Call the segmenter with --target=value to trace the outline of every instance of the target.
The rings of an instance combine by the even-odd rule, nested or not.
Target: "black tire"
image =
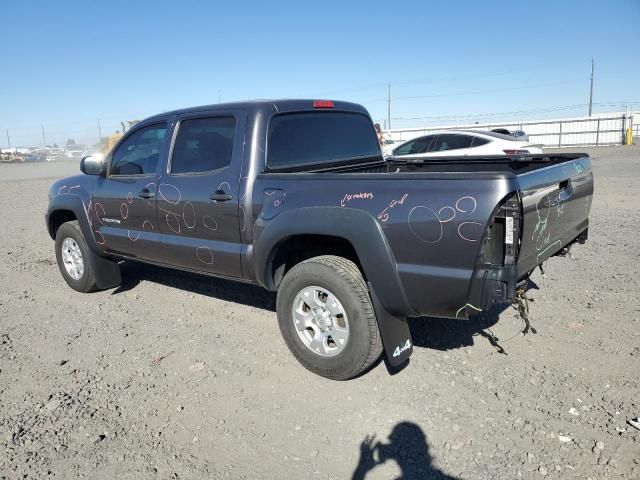
[[[336,256],[319,256],[304,261],[291,268],[284,277],[279,288],[277,298],[277,315],[281,333],[290,351],[303,366],[314,373],[330,379],[345,380],[355,377],[367,370],[381,355],[383,348],[380,334],[367,286],[358,268],[352,261]],[[296,295],[303,289],[310,286],[325,288],[337,298],[346,312],[349,324],[349,336],[343,349],[334,356],[327,357],[318,355],[305,345],[298,335],[293,318],[292,309]]]
[[[67,284],[76,291],[87,293],[92,292],[97,290],[96,280],[89,258],[91,254],[85,241],[77,221],[63,223],[57,230],[55,243],[56,257],[57,263],[60,271]],[[84,270],[82,275],[79,279],[75,279],[70,276],[65,267],[62,255],[63,242],[67,238],[72,239],[78,246],[81,252],[84,265]]]

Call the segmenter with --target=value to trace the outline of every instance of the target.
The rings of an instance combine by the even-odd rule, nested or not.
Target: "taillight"
[[[326,100],[315,100],[313,103],[313,107],[322,109],[323,108],[334,108],[334,104],[332,101]]]
[[[526,155],[530,153],[529,150],[519,149],[506,149],[502,151],[507,155]]]
[[[518,195],[515,194],[509,197],[505,203],[503,212],[505,221],[505,233],[504,238],[505,248],[504,265],[511,265],[516,263],[518,253],[520,237],[521,219],[522,214],[520,201]]]
[[[485,239],[483,251],[483,258],[484,262],[492,265],[501,266],[513,265],[516,263],[520,239],[521,217],[521,208],[519,198],[517,194],[513,194],[503,201],[492,217]]]

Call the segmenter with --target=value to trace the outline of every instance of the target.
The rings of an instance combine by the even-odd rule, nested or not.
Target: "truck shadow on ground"
[[[131,261],[121,262],[122,284],[111,293],[115,295],[132,290],[142,281],[148,281],[196,294],[242,304],[275,313],[276,294],[254,285],[238,282]],[[428,317],[413,318],[409,320],[409,325],[415,347],[445,351],[474,345],[474,337],[484,338],[501,354],[507,353],[500,344],[500,339],[488,330],[498,322],[500,315],[508,306],[501,306],[476,315],[471,315],[469,319],[448,319]],[[535,283],[529,281],[528,289],[539,289]]]
[[[238,303],[272,312],[275,312],[276,293],[270,292],[259,286],[193,273],[130,261],[125,261],[120,264],[122,276],[122,284],[113,290],[112,294],[115,295],[132,290],[143,281],[147,281],[199,295],[203,295],[229,302]]]
[[[389,443],[376,442],[374,436],[367,435],[360,445],[360,455],[358,464],[352,475],[352,480],[365,480],[368,473],[376,467],[390,461],[394,461],[397,465],[401,472],[399,480],[427,479],[450,480],[457,480],[456,478],[446,474],[432,465],[432,460],[426,436],[422,429],[417,424],[410,422],[402,422],[395,425],[388,438]]]
[[[474,345],[474,337],[485,338],[495,349],[498,353],[507,355],[507,352],[500,343],[500,339],[489,329],[498,322],[501,314],[512,307],[507,304],[494,307],[487,311],[472,315],[467,319],[451,319],[427,317],[414,318],[409,320],[409,325],[415,348],[419,347],[444,351],[453,349],[466,347]],[[527,284],[526,291],[539,289],[538,285],[530,279]]]
[[[467,319],[449,319],[426,317],[410,319],[409,325],[415,348],[419,347],[444,351],[453,349],[466,347],[474,345],[474,337],[483,337],[495,348],[498,353],[506,354],[506,350],[499,344],[500,339],[488,330],[497,323],[504,308],[497,308],[477,315],[472,315]]]

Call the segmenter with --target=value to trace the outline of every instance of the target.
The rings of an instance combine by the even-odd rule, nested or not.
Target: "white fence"
[[[598,146],[611,145],[621,145],[625,144],[627,128],[631,128],[635,137],[640,135],[640,111],[628,114],[620,113],[597,114],[591,117],[578,117],[539,121],[520,121],[508,123],[498,123],[434,126],[419,128],[395,129],[385,131],[387,138],[398,141],[405,141],[425,134],[435,130],[463,129],[482,130],[490,130],[496,128],[505,128],[511,130],[522,130],[529,135],[529,142],[533,144],[540,144],[547,147]]]

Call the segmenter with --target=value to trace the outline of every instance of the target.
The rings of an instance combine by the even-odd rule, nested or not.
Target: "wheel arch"
[[[66,209],[59,209],[51,212],[47,223],[48,231],[51,238],[55,240],[57,232],[61,225],[68,222],[77,220],[77,217],[74,211]]]
[[[386,310],[396,315],[409,316],[414,313],[408,303],[396,267],[396,263],[386,238],[378,222],[366,211],[337,207],[305,207],[284,212],[269,220],[260,219],[256,222],[254,256],[257,281],[271,291],[277,290],[279,279],[285,273],[281,271],[283,263],[287,267],[283,259],[288,256],[287,248],[301,239],[314,239],[311,255],[307,255],[299,261],[319,255],[336,254],[336,248],[341,249],[345,254],[339,255],[354,261]]]
[[[51,202],[45,218],[49,235],[55,240],[57,231],[61,225],[69,221],[77,221],[85,242],[89,250],[89,256],[87,260],[94,272],[98,288],[105,289],[119,285],[121,281],[120,269],[118,263],[114,260],[105,256],[96,243],[89,220],[89,215],[80,196],[74,195],[58,195]]]
[[[81,230],[87,244],[92,251],[97,254],[102,254],[95,241],[89,220],[89,214],[85,206],[81,197],[77,195],[57,195],[50,203],[46,216],[46,220],[48,232],[52,239],[55,239],[58,228],[64,223],[68,221],[78,221]]]
[[[358,255],[350,241],[343,237],[325,234],[294,234],[281,239],[272,249],[267,260],[267,270],[265,277],[268,288],[277,290],[283,277],[293,266],[307,259],[323,255],[333,255],[349,259],[357,265],[366,280],[366,274],[363,269]]]

